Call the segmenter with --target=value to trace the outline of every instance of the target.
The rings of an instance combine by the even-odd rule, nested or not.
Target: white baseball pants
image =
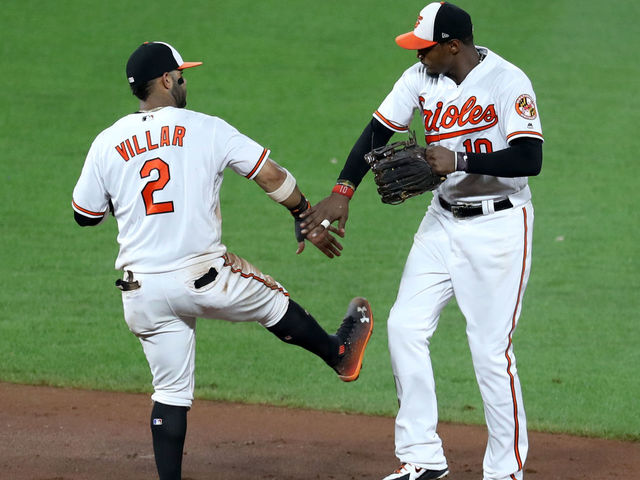
[[[466,331],[476,377],[481,393],[489,436],[483,466],[485,480],[521,479],[528,446],[526,421],[512,340],[521,310],[523,296],[530,272],[532,232],[534,213],[530,202],[503,211],[460,220],[433,202],[422,221],[407,259],[396,301],[388,318],[388,340],[399,405],[395,426],[396,455],[403,462],[409,462],[430,469],[444,469],[447,465],[441,441],[436,431],[438,416],[434,377],[431,364],[429,344],[438,324],[441,311],[454,296],[466,320]]]
[[[255,321],[266,327],[274,326],[285,314],[288,306],[288,293],[280,284],[240,257],[227,253],[225,256],[167,273],[148,274],[134,273],[134,279],[140,283],[140,289],[122,292],[124,316],[129,328],[140,340],[152,374],[154,391],[152,399],[164,404],[176,406],[192,406],[194,383],[196,331],[196,317],[240,322]],[[195,288],[194,281],[204,275],[212,266],[218,273],[215,281],[199,289]]]

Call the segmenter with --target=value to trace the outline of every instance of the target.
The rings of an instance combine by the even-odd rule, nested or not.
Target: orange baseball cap
[[[469,14],[460,8],[448,2],[435,2],[427,5],[420,12],[413,31],[397,36],[395,40],[398,45],[403,48],[413,50],[418,50],[430,47],[440,42],[445,42],[454,39],[464,39],[473,34],[473,27]]]

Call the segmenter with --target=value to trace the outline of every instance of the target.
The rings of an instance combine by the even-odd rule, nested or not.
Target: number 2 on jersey
[[[155,158],[145,162],[140,171],[140,178],[148,178],[154,170],[158,172],[158,179],[147,182],[141,193],[145,206],[147,215],[150,215],[174,212],[173,201],[155,203],[153,199],[153,193],[164,188],[170,179],[169,165],[160,158]]]

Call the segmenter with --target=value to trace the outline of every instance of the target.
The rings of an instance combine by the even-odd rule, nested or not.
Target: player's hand
[[[434,173],[444,176],[454,171],[455,167],[455,153],[452,151],[441,146],[426,147],[426,159]]]
[[[306,238],[324,254],[329,258],[333,258],[335,256],[340,256],[343,247],[334,235],[329,232],[338,233],[338,229],[330,225],[329,229],[325,230],[321,233],[311,238]],[[305,241],[302,242],[298,242],[298,247],[296,254],[301,254],[305,247]]]
[[[321,235],[328,230],[335,233],[341,237],[345,236],[345,227],[348,216],[348,210],[349,198],[343,195],[334,193],[319,202],[301,214],[302,221],[301,226],[301,231],[309,240],[313,240],[317,236]],[[337,228],[330,225],[336,220],[339,220]],[[329,222],[328,226],[325,220]]]
[[[323,253],[328,257],[340,256],[340,252],[343,247],[338,241],[330,232],[337,233],[339,232],[336,228],[331,226],[327,229],[322,231],[322,233],[306,239],[305,236],[301,231],[301,226],[302,219],[299,217],[294,217],[294,221],[295,235],[298,242],[298,247],[295,254],[299,254],[303,252],[305,247],[305,239],[309,240],[312,243]]]

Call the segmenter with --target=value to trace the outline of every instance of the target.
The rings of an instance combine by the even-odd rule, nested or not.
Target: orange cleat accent
[[[338,374],[340,379],[346,382],[356,381],[359,376],[362,366],[362,362],[365,350],[373,330],[373,316],[369,302],[364,297],[355,297],[350,303],[344,319],[340,327],[336,333],[341,342],[339,353],[340,357],[337,364],[333,368]]]

